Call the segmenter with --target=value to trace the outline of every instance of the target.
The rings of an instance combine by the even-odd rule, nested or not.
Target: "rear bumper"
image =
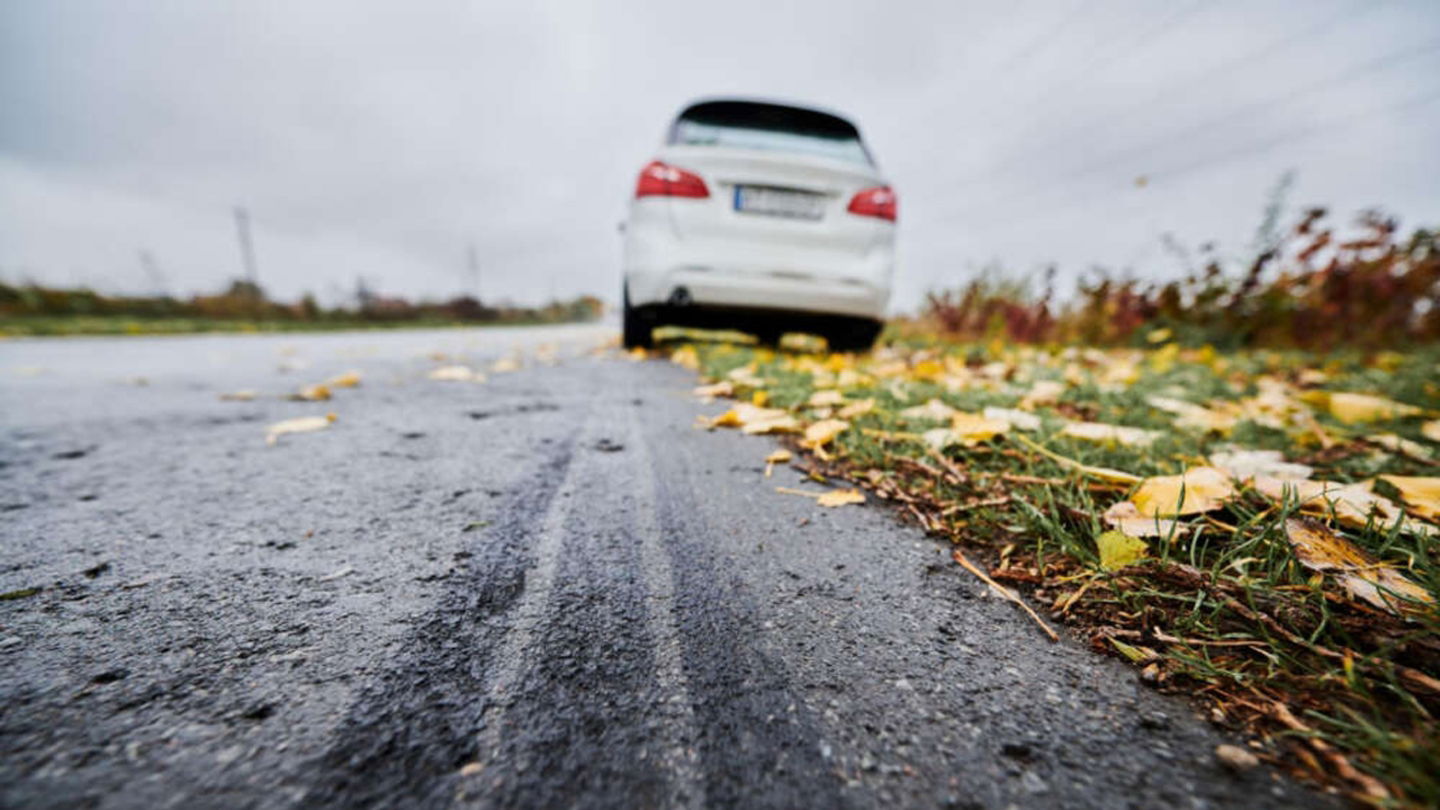
[[[855,324],[874,324],[877,332],[880,319],[874,318],[772,308],[700,304],[675,305],[671,304],[648,304],[637,306],[637,314],[641,321],[651,327],[676,326],[704,329],[731,329],[758,334],[766,332],[776,335],[788,332],[827,335],[839,328],[847,328]]]
[[[765,243],[754,240],[688,239],[677,237],[667,224],[656,219],[632,218],[625,242],[624,276],[630,302],[635,307],[656,306],[682,300],[695,306],[728,310],[761,310],[836,315],[883,321],[888,306],[893,268],[893,240],[879,240],[866,252],[840,250],[823,243]]]
[[[804,312],[884,319],[890,290],[855,280],[836,280],[813,276],[778,276],[762,270],[681,267],[653,273],[639,272],[627,273],[627,283],[632,306],[659,305],[681,302],[698,307]]]

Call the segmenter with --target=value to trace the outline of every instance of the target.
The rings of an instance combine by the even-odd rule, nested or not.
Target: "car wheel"
[[[653,346],[653,332],[654,326],[650,319],[645,317],[645,313],[630,305],[628,297],[628,289],[623,294],[622,340],[624,348],[629,349],[637,348],[648,349]]]
[[[845,319],[826,331],[825,335],[831,351],[844,352],[858,352],[867,351],[872,348],[883,326],[880,322],[863,319]]]

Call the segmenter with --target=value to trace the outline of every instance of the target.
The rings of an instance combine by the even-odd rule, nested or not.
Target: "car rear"
[[[625,237],[626,343],[645,346],[652,327],[667,324],[742,328],[771,341],[786,331],[816,332],[849,349],[872,343],[888,303],[893,266],[896,201],[852,123],[834,114],[797,106],[738,100],[711,100],[690,105],[676,118],[663,149],[638,177]]]

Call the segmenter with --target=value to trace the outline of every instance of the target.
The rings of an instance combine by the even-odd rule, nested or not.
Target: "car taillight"
[[[653,161],[643,168],[637,182],[635,195],[637,198],[651,195],[696,198],[709,198],[708,188],[700,176],[691,172],[657,161]]]
[[[887,186],[864,189],[857,193],[851,200],[847,210],[851,213],[863,216],[871,216],[893,221],[897,220],[897,195]]]

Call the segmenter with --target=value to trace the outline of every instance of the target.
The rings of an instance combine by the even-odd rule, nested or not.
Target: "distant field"
[[[549,322],[536,319],[493,323],[483,323],[445,319],[421,319],[397,321],[351,320],[302,321],[296,320],[242,320],[193,318],[189,317],[148,319],[122,316],[8,316],[0,319],[0,336],[11,337],[36,336],[149,335],[211,333],[274,333],[361,330],[425,329],[488,326],[524,326]]]

